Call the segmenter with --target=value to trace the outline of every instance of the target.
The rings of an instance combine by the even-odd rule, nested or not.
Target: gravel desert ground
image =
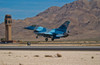
[[[0,50],[0,65],[100,65],[100,51],[34,51],[30,50],[32,51],[28,50],[27,51],[23,50],[25,51],[21,50],[16,51],[18,50]]]

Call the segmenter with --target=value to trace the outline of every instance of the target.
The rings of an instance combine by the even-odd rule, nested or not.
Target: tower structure
[[[11,15],[5,15],[5,38],[7,42],[11,42],[12,40],[12,31],[11,27],[12,21]]]

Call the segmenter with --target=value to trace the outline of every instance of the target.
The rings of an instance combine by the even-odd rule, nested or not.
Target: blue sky
[[[4,18],[5,14],[9,14],[12,15],[13,20],[14,19],[24,19],[28,17],[33,17],[37,15],[39,13],[43,11],[52,6],[59,6],[60,7],[67,3],[69,3],[74,1],[76,0],[0,0],[0,23],[4,21]]]

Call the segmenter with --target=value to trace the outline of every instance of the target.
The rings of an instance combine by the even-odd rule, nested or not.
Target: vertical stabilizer
[[[69,24],[70,24],[70,21],[66,21],[57,29],[64,32],[66,32],[67,29]]]

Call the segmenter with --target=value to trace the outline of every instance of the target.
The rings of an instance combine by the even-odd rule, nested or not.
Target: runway
[[[100,47],[98,46],[0,46],[0,50],[61,50],[68,51],[66,50],[73,51],[100,51]]]

